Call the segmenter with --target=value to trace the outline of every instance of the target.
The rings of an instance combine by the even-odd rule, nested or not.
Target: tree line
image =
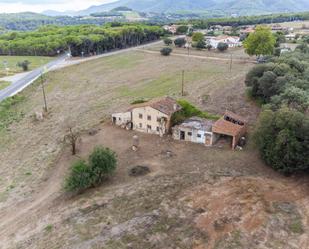
[[[71,51],[72,56],[99,54],[115,49],[122,49],[124,48],[138,45],[159,39],[164,34],[164,30],[158,26],[152,26],[141,24],[123,24],[119,23],[116,25],[110,24],[102,26],[90,25],[68,26],[64,27],[54,26],[44,26],[35,31],[27,32],[11,32],[0,35],[0,55],[22,55],[45,56],[54,56],[65,51]]]
[[[266,64],[260,64],[254,67],[247,75],[245,83],[248,87],[251,96],[264,106],[258,122],[255,133],[255,140],[264,161],[278,171],[289,174],[296,172],[309,170],[309,158],[308,154],[309,148],[309,118],[308,114],[309,108],[309,48],[307,43],[303,43],[293,52],[285,53],[279,56],[270,56]]]
[[[206,19],[192,20],[180,23],[187,24],[193,24],[193,27],[199,29],[206,29],[210,27],[215,25],[230,26],[235,26],[250,25],[265,24],[285,22],[309,20],[309,12],[305,12],[301,13],[287,13],[267,15],[253,16],[230,17],[216,18]]]

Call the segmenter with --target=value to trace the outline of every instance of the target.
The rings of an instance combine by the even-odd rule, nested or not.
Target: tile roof
[[[130,109],[128,110],[131,110],[137,108],[145,107],[149,106],[167,115],[171,115],[176,112],[182,109],[180,105],[178,104],[176,100],[170,97],[164,97],[162,98],[157,98],[147,102],[140,104],[132,105]]]
[[[216,133],[223,134],[231,136],[236,136],[239,134],[240,134],[244,127],[233,123],[225,120],[224,118],[220,118],[214,125],[213,124],[212,131]]]
[[[245,124],[246,126],[246,120],[242,117],[230,111],[226,111],[223,117],[218,120],[213,126],[212,131],[216,133],[223,134],[231,136],[236,136],[241,133],[242,133],[244,129],[246,129]],[[245,125],[239,125],[225,119],[227,117],[228,117],[244,124]]]

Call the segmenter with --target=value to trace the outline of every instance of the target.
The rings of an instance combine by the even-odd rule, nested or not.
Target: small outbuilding
[[[214,121],[209,120],[197,117],[193,117],[186,120],[182,123],[179,125],[173,127],[173,138],[176,140],[186,141],[196,143],[204,144],[207,146],[212,146],[215,141],[215,137],[213,133],[212,132],[212,128]]]
[[[226,111],[223,117],[221,118],[216,122],[214,124],[212,128],[212,132],[218,137],[219,136],[228,136],[232,137],[232,148],[235,149],[238,144],[241,137],[245,136],[245,135],[247,131],[247,121],[243,118],[236,114],[229,111]]]

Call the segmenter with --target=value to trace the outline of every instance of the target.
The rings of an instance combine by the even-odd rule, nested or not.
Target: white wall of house
[[[173,139],[182,141],[186,141],[194,143],[204,144],[208,146],[212,146],[214,142],[213,133],[211,132],[196,129],[187,127],[180,127],[178,126],[173,128]]]
[[[227,38],[219,39],[215,38],[212,38],[208,39],[209,44],[214,48],[217,48],[219,43],[227,43],[230,48],[242,46],[242,42],[240,42],[239,38],[233,37],[229,37]]]
[[[116,113],[112,115],[112,120],[113,124],[120,126],[124,126],[128,124],[130,121],[131,123],[132,118],[131,116],[131,112],[125,112],[123,113]]]

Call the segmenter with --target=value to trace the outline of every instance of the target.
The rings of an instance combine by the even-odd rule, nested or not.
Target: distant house
[[[249,35],[250,33],[254,33],[255,31],[253,27],[247,27],[240,30],[240,32],[241,35]]]
[[[166,25],[162,27],[164,28],[163,29],[172,33],[172,34],[176,34],[177,30],[177,28],[181,25]]]
[[[242,46],[242,42],[241,42],[239,37],[235,36],[230,36],[223,35],[216,37],[206,38],[209,45],[210,44],[213,48],[217,48],[219,43],[224,43],[228,44],[229,48],[238,47]]]
[[[289,40],[290,41],[295,39],[296,37],[296,35],[292,33],[285,35],[286,40]]]
[[[211,146],[215,142],[215,138],[212,132],[212,126],[214,122],[214,121],[209,120],[197,117],[193,117],[191,118],[186,120],[182,123],[179,125],[173,127],[173,138],[176,140],[186,141],[196,143],[204,144],[207,146]]]
[[[173,114],[181,110],[181,107],[177,103],[177,101],[169,97],[165,97],[163,98],[155,99],[145,103],[134,105],[127,111],[122,113],[116,113],[112,115],[112,120],[114,124],[120,126],[129,128],[137,131],[142,132],[153,134],[161,135],[167,134],[171,129],[172,124],[171,119]]]
[[[212,131],[216,137],[221,136],[227,136],[232,138],[232,148],[235,149],[239,142],[240,138],[244,136],[246,134],[247,130],[247,123],[245,119],[227,110],[222,118],[220,118],[217,122],[216,121],[212,127]]]

